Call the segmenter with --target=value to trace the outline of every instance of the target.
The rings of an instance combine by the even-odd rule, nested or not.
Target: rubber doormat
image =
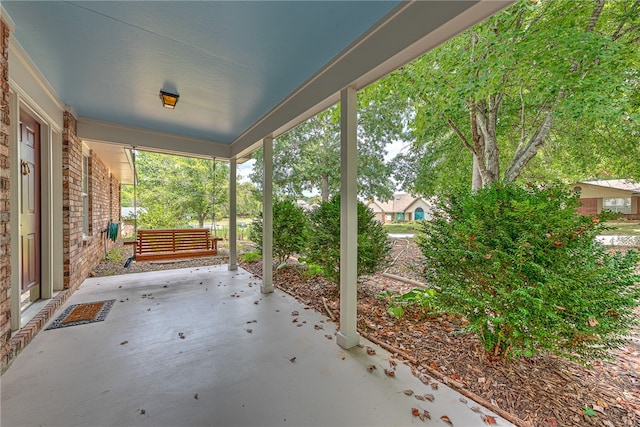
[[[45,330],[55,329],[60,328],[97,322],[105,320],[115,301],[115,299],[109,300],[71,305],[64,310]]]

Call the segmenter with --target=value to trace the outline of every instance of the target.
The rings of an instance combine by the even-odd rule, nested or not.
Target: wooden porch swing
[[[137,181],[135,147],[133,147],[132,154],[134,173],[134,230],[136,234],[135,251],[131,259],[127,260],[125,267],[133,260],[142,262],[146,261],[167,260],[213,256],[218,254],[217,244],[222,238],[211,236],[211,230],[205,228],[197,229],[159,229],[155,230],[147,229],[137,230]],[[215,157],[213,163],[213,179],[215,179]],[[215,208],[215,196],[212,192],[212,204]],[[213,216],[212,227],[215,220],[215,212]]]

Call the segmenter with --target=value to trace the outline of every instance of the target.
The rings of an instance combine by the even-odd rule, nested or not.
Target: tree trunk
[[[473,162],[472,185],[472,190],[475,191],[480,189],[483,188],[483,183],[479,168],[479,162],[478,158],[474,153],[473,155]]]
[[[199,223],[199,228],[204,228],[204,215],[199,215],[198,219]]]
[[[497,142],[497,126],[498,112],[500,101],[500,96],[489,96],[489,103],[485,100],[476,101],[473,110],[475,113],[472,122],[472,127],[475,123],[474,138],[477,134],[477,141],[475,141],[475,153],[478,158],[478,163],[479,173],[482,179],[482,186],[485,187],[498,181],[500,176],[499,153]]]
[[[553,116],[554,108],[551,108],[548,112],[543,122],[540,126],[530,138],[525,147],[519,147],[515,154],[510,166],[505,174],[505,181],[511,182],[517,179],[527,164],[537,153],[544,143],[553,123]]]
[[[323,202],[328,202],[329,200],[329,181],[328,183],[329,178],[328,174],[324,173],[322,176],[321,181],[321,197]]]

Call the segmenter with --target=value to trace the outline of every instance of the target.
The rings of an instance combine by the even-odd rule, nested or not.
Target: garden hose
[[[109,222],[108,227],[108,238],[114,242],[116,242],[118,235],[119,227],[119,223]]]

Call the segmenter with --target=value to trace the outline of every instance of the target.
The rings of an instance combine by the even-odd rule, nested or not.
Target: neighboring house
[[[640,184],[623,179],[582,181],[571,184],[571,188],[580,194],[580,201],[582,205],[577,211],[584,215],[598,214],[604,210],[621,213],[624,218],[636,220],[640,219],[638,211],[638,199],[640,196]]]
[[[394,194],[390,200],[386,201],[375,200],[367,202],[367,206],[374,211],[378,220],[383,223],[396,222],[402,222],[426,220],[431,219],[434,207],[430,202],[421,197],[415,197],[409,194]]]

